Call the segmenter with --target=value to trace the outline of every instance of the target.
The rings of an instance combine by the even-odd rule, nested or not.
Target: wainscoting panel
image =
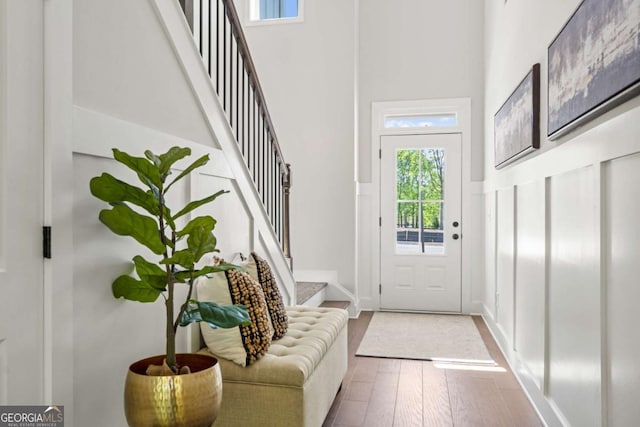
[[[212,215],[217,221],[214,233],[217,239],[217,247],[220,251],[220,256],[226,257],[229,262],[233,255],[239,252],[246,254],[251,251],[251,235],[252,223],[249,214],[241,200],[237,189],[230,180],[214,176],[199,174],[194,176],[191,192],[191,200],[198,200],[208,196],[220,190],[226,190],[230,193],[223,194],[210,205],[201,207],[193,212],[193,217],[204,215]],[[203,258],[202,262],[210,262]]]
[[[477,190],[472,194],[471,201],[472,218],[470,220],[470,229],[468,233],[465,230],[464,237],[470,237],[472,242],[467,242],[471,248],[470,261],[470,275],[469,279],[471,283],[471,313],[482,313],[482,306],[485,296],[485,259],[486,261],[485,252],[485,196],[480,185],[478,185]],[[464,297],[463,299],[463,311],[464,309]]]
[[[497,191],[497,213],[498,223],[496,242],[497,252],[496,275],[496,298],[497,304],[496,311],[497,323],[507,343],[509,349],[513,349],[514,317],[514,248],[515,231],[514,210],[514,187]]]
[[[520,360],[530,372],[538,386],[542,391],[544,376],[545,344],[545,256],[546,235],[545,214],[545,181],[537,181],[517,186],[516,203],[516,264],[515,297],[515,348],[519,355]]]
[[[358,239],[356,247],[358,264],[356,274],[357,275],[355,294],[358,298],[357,309],[363,308],[368,310],[379,309],[379,296],[378,292],[379,278],[379,267],[374,272],[374,266],[379,264],[378,260],[374,261],[374,253],[378,252],[371,249],[374,244],[379,244],[379,227],[377,234],[373,233],[374,225],[372,221],[373,215],[373,211],[371,189],[371,185],[358,183],[357,185],[356,234]]]
[[[486,311],[494,320],[496,316],[495,306],[496,296],[496,223],[496,191],[486,192],[485,201],[485,218],[486,216],[485,226],[485,294],[484,298]]]
[[[640,394],[640,345],[638,327],[637,305],[640,298],[640,287],[638,281],[640,274],[639,244],[640,240],[640,223],[638,219],[638,207],[640,203],[640,155],[636,154],[611,161],[604,164],[604,201],[605,218],[603,226],[604,234],[609,237],[603,244],[607,288],[606,301],[607,319],[606,328],[608,348],[608,358],[606,368],[609,377],[607,383],[608,411],[608,426],[625,426],[636,425],[640,419],[640,406],[637,401]]]
[[[585,167],[550,178],[549,193],[550,212],[549,300],[549,361],[548,396],[568,423],[577,426],[596,426],[601,424],[601,345],[599,256],[597,252],[599,236],[597,224],[597,180],[595,167]]]

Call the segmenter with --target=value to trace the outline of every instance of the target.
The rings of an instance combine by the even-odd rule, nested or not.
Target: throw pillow
[[[288,328],[288,319],[283,299],[269,265],[265,260],[261,258],[253,251],[245,265],[245,267],[251,276],[260,283],[265,295],[266,302],[271,319],[274,331],[273,338],[275,340],[282,338],[286,333]]]
[[[236,270],[229,271],[213,274],[211,278],[203,277],[198,278],[195,283],[198,299],[202,301],[211,301],[222,305],[241,304],[246,306],[250,316],[251,324],[227,329],[222,328],[214,329],[204,322],[200,323],[203,338],[209,349],[215,355],[232,361],[242,366],[246,366],[257,360],[267,352],[271,343],[272,331],[270,327],[268,310],[261,286],[247,274]]]

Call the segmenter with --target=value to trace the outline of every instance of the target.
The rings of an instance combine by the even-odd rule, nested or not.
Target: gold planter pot
[[[197,354],[177,354],[177,361],[180,366],[189,366],[191,373],[186,375],[164,376],[147,376],[145,372],[149,364],[162,365],[164,355],[147,358],[134,363],[130,366],[126,377],[124,398],[125,414],[130,427],[210,427],[216,419],[222,398],[222,379],[219,365],[216,358]]]

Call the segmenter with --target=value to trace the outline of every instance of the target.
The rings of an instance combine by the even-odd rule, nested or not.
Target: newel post
[[[292,184],[292,179],[291,164],[285,164],[285,172],[283,175],[283,182],[284,198],[283,205],[284,213],[283,236],[283,243],[282,241],[284,255],[289,261],[290,268],[292,269],[293,265],[291,254],[290,241],[290,191]]]

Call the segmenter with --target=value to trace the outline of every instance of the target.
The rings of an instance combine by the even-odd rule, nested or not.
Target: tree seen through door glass
[[[443,222],[444,206],[443,194],[444,188],[445,156],[444,149],[400,149],[396,151],[396,254],[444,254]]]

